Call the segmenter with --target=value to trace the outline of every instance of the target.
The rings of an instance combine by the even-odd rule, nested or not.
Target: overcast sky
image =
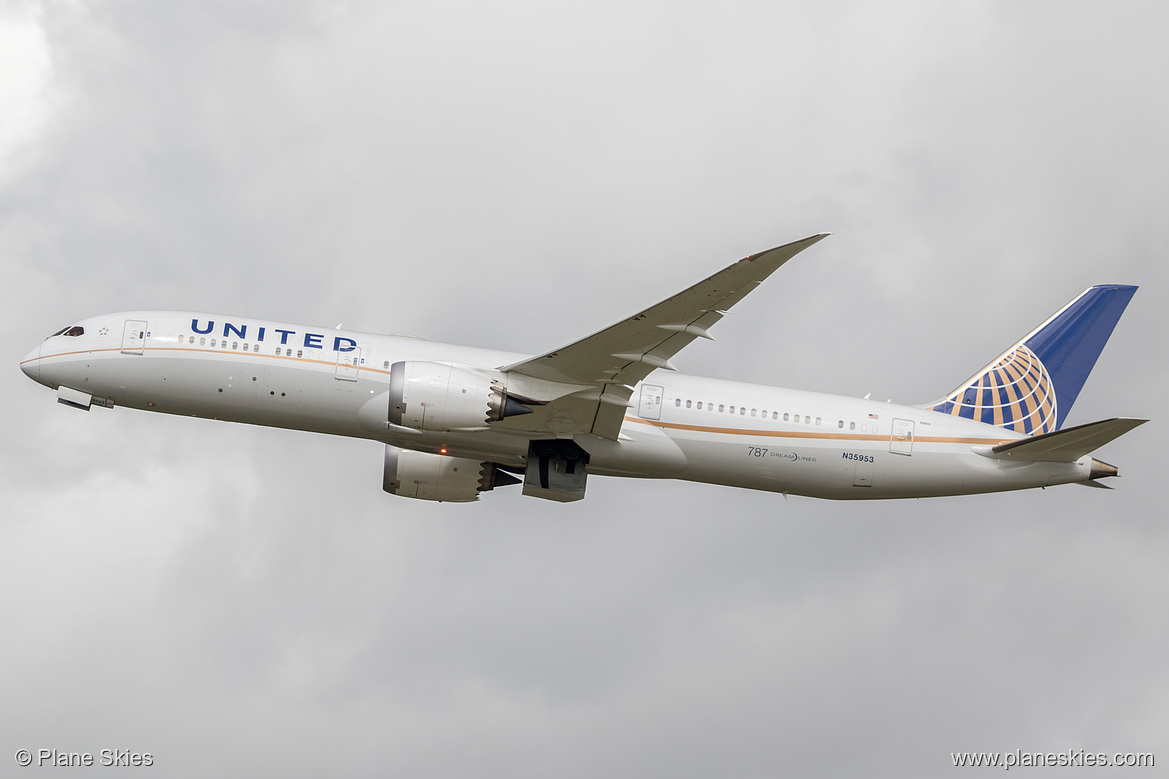
[[[951,771],[951,751],[1147,751],[1169,766],[1169,537],[1162,486],[1167,327],[1169,11],[1163,2],[604,3],[43,2],[0,1],[0,294],[6,325],[0,386],[7,410],[0,476],[0,774],[19,748],[150,751],[160,775],[489,777],[932,776]],[[472,505],[426,504],[382,493],[380,444],[113,409],[76,413],[18,372],[18,360],[44,336],[87,315],[136,308],[189,308],[536,352],[576,339],[670,295],[742,256],[827,229],[835,234],[789,264],[674,363],[684,372],[915,403],[936,399],[1093,282],[1142,285],[1069,417],[1068,425],[1119,415],[1154,419],[1096,454],[1122,468],[1113,492],[1080,488],[935,500],[843,504],[683,483],[591,479],[585,502],[559,506],[502,488]],[[1059,769],[1059,776],[1106,775],[1100,769]]]

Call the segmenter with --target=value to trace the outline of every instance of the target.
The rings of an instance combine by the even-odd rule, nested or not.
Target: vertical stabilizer
[[[1106,343],[1137,287],[1125,285],[1097,285],[1088,289],[999,357],[931,407],[936,411],[976,420],[1026,434],[1045,434],[1060,428]]]

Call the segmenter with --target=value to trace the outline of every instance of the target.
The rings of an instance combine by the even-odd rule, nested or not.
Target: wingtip
[[[800,246],[802,251],[803,248],[807,248],[817,243],[827,237],[831,235],[831,232],[820,232],[798,241],[792,242],[791,246]]]
[[[786,260],[832,234],[829,232],[821,232],[808,237],[785,244],[745,257],[743,261],[751,261],[778,252],[785,252],[789,255],[784,259]]]

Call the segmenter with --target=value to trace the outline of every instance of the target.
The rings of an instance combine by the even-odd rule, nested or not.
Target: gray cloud
[[[14,367],[39,338],[82,315],[139,307],[192,307],[539,352],[606,325],[749,253],[825,229],[837,234],[793,262],[676,362],[686,372],[912,402],[938,397],[1090,283],[1142,284],[1068,421],[1157,414],[1151,401],[1164,383],[1167,127],[1164,10],[1151,2],[1100,11],[1096,4],[736,4],[718,9],[644,3],[558,8],[543,4],[124,3],[15,6],[10,19],[37,24],[52,72],[24,133],[1,133],[0,247],[5,252],[9,429],[3,447],[0,597],[4,747],[151,750],[165,774],[620,776],[925,775],[948,770],[952,750],[1152,751],[1167,760],[1165,534],[1154,421],[1101,452],[1125,473],[1112,493],[1069,487],[1023,494],[850,506],[681,483],[594,480],[583,504],[553,507],[502,489],[473,506],[422,505],[380,492],[380,447],[366,442],[97,409],[83,416],[59,406]]]

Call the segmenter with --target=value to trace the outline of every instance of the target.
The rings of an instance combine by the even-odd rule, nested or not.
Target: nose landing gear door
[[[142,355],[148,326],[146,321],[136,320],[127,320],[125,324],[122,342],[121,353]]]

